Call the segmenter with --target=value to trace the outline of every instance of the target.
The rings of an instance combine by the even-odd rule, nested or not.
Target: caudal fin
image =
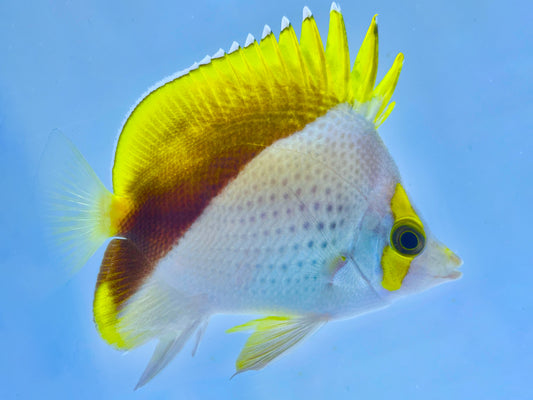
[[[72,273],[81,268],[106,239],[116,234],[116,228],[111,213],[114,196],[104,186],[88,163],[70,141],[61,132],[55,131],[50,135],[46,149],[42,159],[39,177],[39,184],[44,206],[43,215],[50,242],[57,248],[60,258]]]

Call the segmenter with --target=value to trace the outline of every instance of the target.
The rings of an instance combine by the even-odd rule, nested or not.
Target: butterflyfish
[[[289,20],[283,16],[278,39],[267,25],[259,42],[249,34],[243,47],[234,42],[227,53],[222,50],[161,83],[138,102],[125,121],[117,142],[112,171],[112,191],[108,191],[76,148],[62,134],[52,134],[46,158],[50,224],[67,262],[73,269],[83,266],[99,247],[107,243],[94,291],[93,319],[102,338],[118,350],[130,350],[154,339],[159,342],[137,386],[143,386],[171,361],[191,337],[195,337],[195,352],[212,314],[251,314],[259,317],[226,332],[251,331],[236,361],[236,373],[260,369],[331,320],[348,318],[382,308],[398,299],[460,277],[461,259],[434,237],[408,196],[397,168],[377,131],[395,107],[391,99],[405,59],[400,52],[381,81],[376,85],[378,58],[378,26],[374,16],[351,68],[345,24],[339,7],[333,2],[325,48],[310,9],[304,8],[299,41]]]

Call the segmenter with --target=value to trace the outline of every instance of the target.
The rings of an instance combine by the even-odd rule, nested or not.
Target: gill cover
[[[407,195],[402,185],[398,183],[391,201],[391,209],[394,220],[390,236],[390,244],[384,248],[381,260],[381,264],[383,272],[382,286],[389,291],[393,291],[397,290],[401,287],[403,280],[407,274],[412,261],[415,257],[423,251],[426,240],[423,224],[411,205]]]

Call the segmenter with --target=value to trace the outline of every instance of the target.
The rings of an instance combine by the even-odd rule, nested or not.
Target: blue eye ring
[[[408,256],[415,256],[421,253],[425,246],[425,235],[423,229],[415,223],[411,221],[398,221],[393,227],[391,231],[390,243],[394,250],[403,255]]]

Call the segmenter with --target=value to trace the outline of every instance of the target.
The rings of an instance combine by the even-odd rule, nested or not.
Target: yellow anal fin
[[[128,299],[136,292],[143,282],[148,269],[146,261],[133,242],[126,239],[113,239],[107,247],[97,280],[93,307],[94,319],[102,338],[115,347],[121,349],[128,349],[140,344],[135,338],[126,334],[121,323],[120,312]]]
[[[178,330],[172,334],[160,337],[159,341],[149,362],[138,382],[135,388],[135,390],[143,386],[147,383],[169,364],[169,363],[181,350],[187,341],[203,321],[199,319],[200,320],[194,320],[182,330]],[[201,327],[195,348],[195,350],[203,332]]]
[[[254,330],[248,339],[236,362],[236,374],[249,370],[260,370],[273,360],[298,343],[305,337],[325,324],[326,320],[313,316],[299,317],[271,316],[265,318],[253,320],[241,325],[236,326],[228,330],[227,333]]]

